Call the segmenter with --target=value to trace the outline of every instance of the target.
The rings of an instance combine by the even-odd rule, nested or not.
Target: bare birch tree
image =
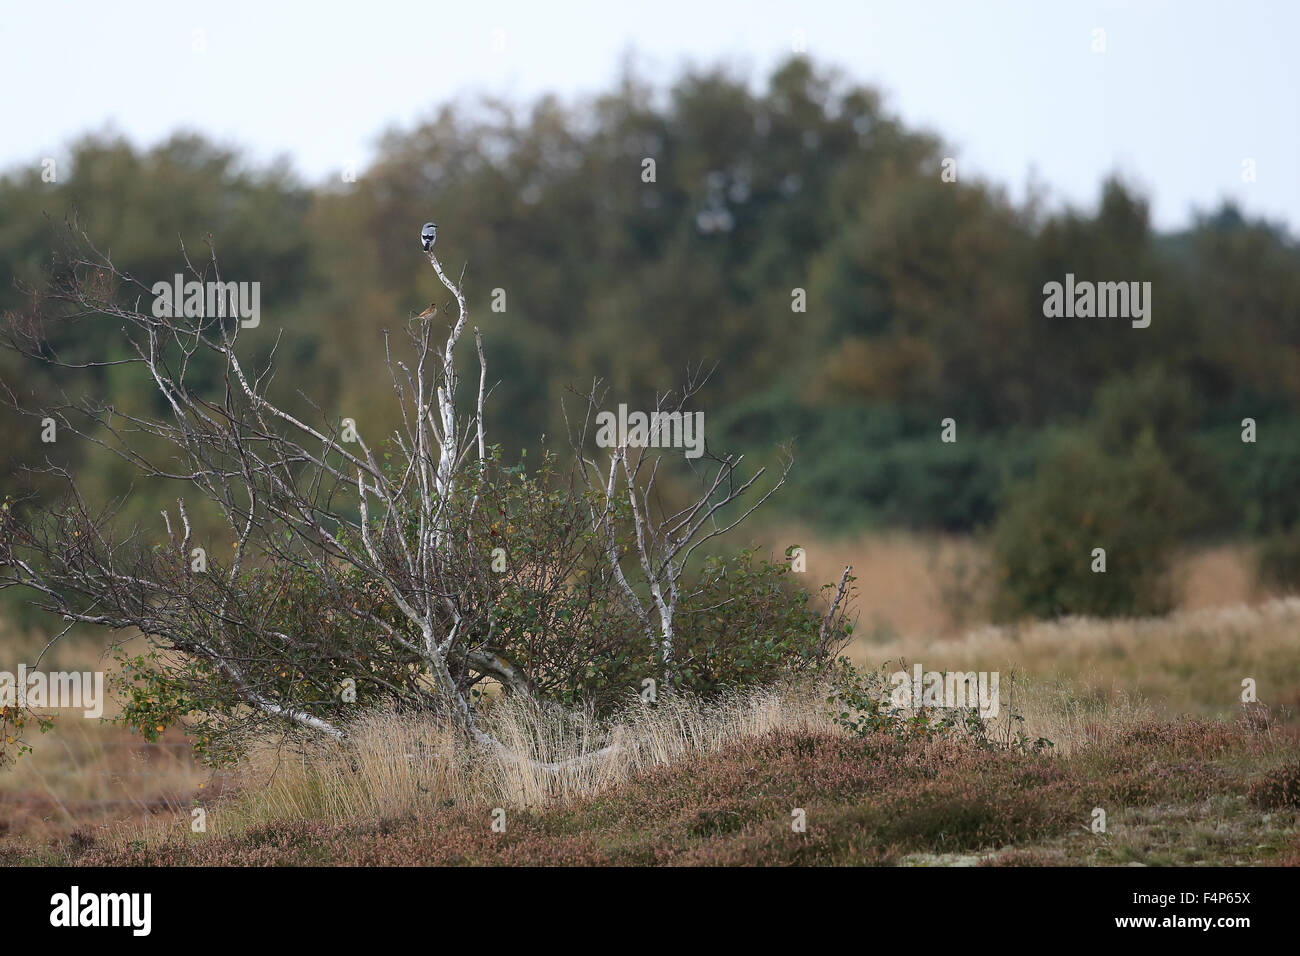
[[[114,505],[95,509],[84,500],[72,475],[48,465],[68,486],[67,504],[30,514],[15,504],[0,515],[0,588],[21,587],[63,621],[143,633],[194,691],[168,704],[178,715],[216,705],[253,723],[272,721],[337,738],[340,689],[350,682],[372,695],[394,697],[436,710],[472,741],[501,749],[482,729],[473,703],[476,685],[493,680],[510,693],[533,695],[607,654],[629,612],[659,650],[665,682],[673,680],[676,617],[684,599],[687,563],[698,548],[738,524],[781,485],[785,473],[741,514],[722,517],[763,475],[739,479],[740,458],[710,456],[700,496],[688,507],[665,512],[655,493],[660,461],[625,445],[612,450],[607,468],[582,455],[588,494],[549,499],[539,485],[516,482],[545,531],[501,575],[489,570],[500,520],[509,520],[484,421],[489,379],[481,334],[473,328],[479,376],[470,409],[458,409],[457,350],[472,327],[464,290],[430,250],[428,260],[449,299],[410,321],[400,352],[385,330],[385,354],[401,424],[381,442],[371,441],[364,423],[343,422],[299,392],[296,409],[271,397],[277,337],[262,365],[249,366],[238,320],[219,309],[188,316],[157,307],[150,286],[123,271],[83,233],[75,230],[66,267],[25,313],[6,316],[6,343],[29,358],[61,368],[125,367],[143,373],[164,415],[86,398],[28,410],[9,389],[10,404],[116,456],[144,480],[177,486],[176,512],[162,512],[162,535],[139,529],[117,534]],[[55,345],[71,330],[96,322],[118,326],[123,350],[113,358],[66,355]],[[231,556],[199,562],[191,511],[196,499],[219,518],[232,540]],[[188,277],[202,283],[224,281],[211,243],[205,260],[185,260]],[[526,612],[511,624],[501,596],[513,586]],[[555,624],[582,620],[583,643]],[[637,571],[627,572],[624,549],[632,539]],[[631,532],[617,528],[619,504],[630,514]],[[843,616],[842,587],[825,620]],[[691,396],[694,384],[659,410]]]
[[[593,532],[604,545],[606,556],[623,598],[661,654],[663,685],[673,687],[676,614],[683,601],[686,570],[694,552],[737,527],[785,483],[793,458],[784,453],[781,474],[737,514],[727,509],[756,490],[767,469],[761,468],[745,479],[739,470],[745,456],[721,456],[705,449],[693,470],[700,486],[689,505],[676,509],[666,508],[656,486],[666,460],[685,456],[676,451],[650,451],[663,443],[670,423],[680,422],[690,400],[708,379],[697,370],[680,390],[657,394],[644,446],[622,440],[608,449],[606,466],[589,454],[594,419],[608,394],[596,380],[583,398],[583,418],[576,424],[568,418],[571,444],[582,466],[581,474],[593,493],[590,510]],[[634,531],[630,558],[617,539],[621,521],[619,504],[624,504]],[[645,592],[640,594],[623,568],[626,560],[635,561]],[[829,612],[833,618],[842,600],[835,600]]]

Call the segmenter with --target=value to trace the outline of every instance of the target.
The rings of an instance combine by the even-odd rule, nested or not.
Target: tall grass
[[[1255,679],[1260,700],[1274,709],[1278,720],[1293,721],[1300,710],[1300,598],[1281,598],[1250,606],[1241,605],[1180,611],[1167,616],[1138,619],[1074,618],[1001,627],[978,627],[952,637],[909,635],[874,641],[855,641],[845,653],[858,664],[905,658],[935,670],[1014,671],[1025,678],[1037,703],[1025,710],[1049,722],[1064,718],[1062,707],[1079,711],[1077,720],[1101,719],[1111,707],[1125,712],[1141,706],[1164,716],[1191,714],[1206,718],[1231,718],[1241,708],[1242,679]]]
[[[520,761],[490,749],[466,751],[427,717],[381,710],[358,720],[346,741],[323,743],[299,754],[270,751],[256,754],[246,774],[249,785],[241,796],[217,812],[218,827],[304,819],[338,822],[396,815],[451,804],[526,807],[596,793],[647,768],[667,765],[691,754],[714,752],[734,743],[780,729],[826,729],[830,724],[825,705],[826,687],[804,683],[730,694],[706,704],[690,696],[673,697],[650,707],[635,697],[619,719],[603,725],[587,712],[571,712],[514,699],[497,699],[484,713],[485,728],[514,753],[532,759]],[[612,746],[612,752],[598,759],[572,762],[553,772],[540,766]]]

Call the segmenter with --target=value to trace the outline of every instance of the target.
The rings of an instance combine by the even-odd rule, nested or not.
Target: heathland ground
[[[466,763],[447,739],[421,720],[381,712],[361,723],[350,743],[298,752],[268,746],[237,769],[214,773],[196,765],[179,735],[151,745],[110,724],[62,716],[31,753],[0,776],[0,853],[9,862],[126,863],[1023,863],[1300,863],[1300,600],[1257,589],[1248,549],[1228,544],[1187,551],[1177,565],[1184,598],[1172,615],[1147,619],[1081,619],[994,626],[985,618],[984,552],[969,539],[893,535],[826,541],[783,528],[765,535],[775,553],[796,542],[807,550],[809,581],[828,579],[850,561],[859,579],[859,628],[845,655],[860,665],[1000,672],[1004,707],[998,728],[1054,742],[1044,753],[988,750],[945,738],[902,741],[883,734],[851,735],[832,720],[824,683],[767,688],[708,705],[682,699],[651,710],[634,705],[613,725],[515,706],[497,706],[492,716],[503,741],[549,760],[613,740],[622,745],[612,759],[557,776],[497,761]],[[58,645],[45,660],[51,670],[100,667],[97,648],[83,641]],[[25,661],[45,645],[40,635],[8,634],[5,656]],[[1254,679],[1260,703],[1242,705],[1241,684]],[[205,809],[207,832],[191,832],[193,808]],[[1093,832],[1098,807],[1106,813],[1106,832]],[[795,810],[803,810],[804,833],[792,828]]]

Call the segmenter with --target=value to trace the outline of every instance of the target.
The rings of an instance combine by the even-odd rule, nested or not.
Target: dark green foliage
[[[789,560],[773,562],[759,556],[750,548],[728,558],[713,557],[707,560],[695,585],[697,592],[681,613],[677,647],[679,688],[705,694],[729,687],[769,682],[822,665],[847,637],[847,632],[829,634],[829,645],[821,640],[820,630],[824,611],[813,605],[809,591],[794,582]],[[832,592],[834,584],[822,586],[823,592]],[[823,593],[828,604],[833,594]]]
[[[932,436],[901,441],[881,447],[850,441],[810,453],[793,480],[794,494],[804,501],[829,503],[806,511],[809,518],[821,518],[827,523],[860,521],[865,517],[884,525],[962,531],[989,524],[999,509],[1005,476],[1026,469],[1022,462],[1032,448],[999,438],[962,437],[956,444],[939,442],[937,421]]]
[[[1168,576],[1173,550],[1194,497],[1149,436],[1140,437],[1129,454],[1122,456],[1105,451],[1091,435],[1077,434],[1063,438],[1032,479],[1013,489],[993,534],[1000,615],[1054,617],[1073,614],[1124,615],[1164,613],[1175,599]],[[1094,548],[1105,549],[1105,573],[1092,571]]]
[[[899,407],[889,405],[864,408],[840,404],[815,414],[788,411],[778,394],[764,393],[720,417],[715,426],[726,441],[761,451],[765,444],[782,435],[795,437],[796,464],[787,488],[799,517],[830,531],[865,524],[967,531],[990,524],[999,510],[1005,482],[1031,474],[1042,440],[1036,433],[983,433],[970,426],[958,425],[956,443],[940,442],[941,420],[910,421]]]
[[[1247,530],[1256,534],[1266,535],[1300,528],[1300,435],[1300,423],[1263,420],[1257,424],[1256,443],[1245,443],[1240,440],[1241,427],[1234,427],[1224,437],[1225,445],[1233,450],[1240,465],[1237,479],[1240,498],[1244,506],[1244,522]]]
[[[1241,442],[1241,426],[1236,424],[1223,429],[1218,446],[1230,450],[1236,466],[1228,499],[1239,504],[1244,529],[1257,537],[1257,579],[1266,588],[1278,591],[1293,591],[1300,587],[1300,474],[1300,424],[1274,418],[1263,418],[1256,421],[1256,442]]]

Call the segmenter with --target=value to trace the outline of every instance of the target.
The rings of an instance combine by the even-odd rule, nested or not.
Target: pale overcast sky
[[[570,98],[600,91],[613,82],[626,51],[635,50],[644,76],[663,84],[685,64],[731,63],[756,83],[791,50],[796,31],[806,36],[807,53],[883,90],[888,105],[908,122],[935,130],[953,145],[962,176],[977,174],[1007,186],[1017,198],[1032,179],[1057,201],[1092,207],[1102,177],[1115,169],[1151,195],[1157,225],[1175,228],[1227,197],[1300,233],[1300,69],[1294,49],[1300,27],[1298,0],[1041,0],[725,0],[567,0],[306,2],[147,0],[0,0],[0,167],[60,157],[72,136],[110,124],[139,144],[152,144],[178,128],[198,129],[263,161],[286,154],[305,178],[333,175],[349,161],[364,167],[379,132],[394,124],[409,125],[451,98],[486,92],[523,103],[546,91]],[[1255,160],[1256,182],[1242,182],[1245,159]],[[1092,52],[1097,30],[1104,31],[1105,53]]]

